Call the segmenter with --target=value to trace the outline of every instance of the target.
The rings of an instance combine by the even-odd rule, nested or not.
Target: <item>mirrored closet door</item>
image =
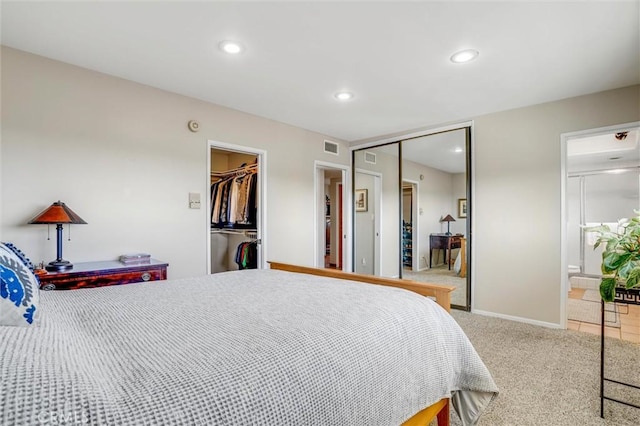
[[[451,285],[457,288],[452,294],[452,306],[469,311],[471,303],[470,278],[471,215],[472,211],[470,158],[471,132],[469,127],[456,129],[403,140],[379,146],[353,151],[354,182],[354,272],[404,278],[431,283]]]
[[[354,193],[354,272],[389,277],[400,277],[400,234],[398,225],[400,218],[400,213],[398,201],[400,196],[399,157],[399,143],[395,143],[362,150],[354,151],[353,183]]]

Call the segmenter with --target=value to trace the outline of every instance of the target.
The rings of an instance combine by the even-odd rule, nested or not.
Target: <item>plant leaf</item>
[[[628,275],[625,283],[625,287],[628,289],[633,288],[638,286],[640,279],[640,267],[636,266],[628,272]]]
[[[615,296],[616,278],[602,278],[600,286],[600,294],[602,299],[606,302],[612,302]]]

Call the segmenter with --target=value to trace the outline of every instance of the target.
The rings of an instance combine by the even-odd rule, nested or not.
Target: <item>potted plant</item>
[[[601,268],[603,276],[600,285],[600,293],[603,300],[609,302],[614,301],[616,285],[628,289],[640,287],[640,211],[633,211],[637,215],[630,219],[621,219],[618,223],[617,229],[613,230],[607,225],[596,227],[587,228],[587,230],[599,234],[593,249],[595,249],[604,243]]]

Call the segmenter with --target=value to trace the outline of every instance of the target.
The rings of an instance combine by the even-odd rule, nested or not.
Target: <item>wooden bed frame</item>
[[[331,269],[307,267],[269,261],[270,267],[272,269],[301,273],[368,283],[373,284],[384,285],[406,289],[428,297],[434,297],[437,303],[441,306],[448,312],[450,312],[451,293],[456,288],[452,286],[425,283],[409,280],[388,278],[368,275],[345,272],[339,270]],[[402,426],[428,426],[432,420],[437,418],[437,422],[438,426],[449,426],[449,421],[450,409],[449,398],[445,398],[422,410],[403,423]]]

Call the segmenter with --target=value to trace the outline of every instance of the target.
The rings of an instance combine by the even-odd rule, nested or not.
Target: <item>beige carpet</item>
[[[447,266],[441,266],[423,271],[415,272],[407,270],[403,270],[403,278],[421,282],[448,285],[456,287],[456,290],[452,293],[451,300],[452,305],[466,306],[466,278],[462,278],[458,276],[453,269],[449,270]]]
[[[640,410],[610,401],[605,401],[605,419],[600,418],[599,378],[600,370],[600,336],[569,330],[552,329],[454,310],[452,314],[469,338],[492,374],[500,393],[481,418],[477,426],[637,426],[640,422]],[[640,384],[640,345],[606,337],[606,377],[634,384]],[[640,391],[613,384],[605,384],[606,395],[640,405]],[[451,426],[458,426],[462,423],[452,409]]]
[[[568,319],[583,322],[597,324],[601,324],[601,309],[600,296],[598,291],[587,289],[582,299],[568,299]],[[607,326],[620,328],[620,318],[618,306],[612,302],[605,305],[605,325]]]

